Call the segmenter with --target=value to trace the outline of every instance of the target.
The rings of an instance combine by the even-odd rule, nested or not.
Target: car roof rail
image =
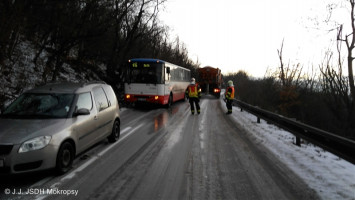
[[[108,84],[106,82],[102,81],[88,81],[90,82],[85,82],[82,84],[82,88],[83,87],[87,85],[94,84]]]
[[[51,81],[44,83],[38,85],[41,86],[54,85],[63,84],[74,83],[76,82],[64,81]]]
[[[55,85],[62,84],[66,84],[70,83],[69,84],[73,83],[74,84],[78,84],[79,87],[82,87],[93,84],[107,84],[106,82],[102,81],[96,81],[80,82],[64,81],[51,81],[49,82],[48,82],[44,84],[38,85],[41,86],[46,86]]]

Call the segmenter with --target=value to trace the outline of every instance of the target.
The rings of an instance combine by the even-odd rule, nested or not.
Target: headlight
[[[41,137],[34,138],[23,143],[19,149],[18,153],[22,153],[35,150],[41,149],[48,145],[51,139],[51,136],[39,136]]]

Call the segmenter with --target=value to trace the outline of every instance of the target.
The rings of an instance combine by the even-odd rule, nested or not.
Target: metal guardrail
[[[301,138],[310,142],[354,164],[355,164],[355,141],[342,137],[326,131],[322,130],[294,120],[268,111],[248,104],[238,100],[234,100],[234,103],[238,105],[242,110],[244,109],[258,117],[257,118],[258,123],[260,123],[260,117],[270,123],[272,123],[290,132],[296,136],[296,144],[300,146],[300,138]]]

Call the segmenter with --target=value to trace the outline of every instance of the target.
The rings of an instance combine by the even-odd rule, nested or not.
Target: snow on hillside
[[[246,131],[248,133],[277,156],[281,161],[285,163],[308,184],[310,188],[314,189],[322,199],[344,199],[355,200],[355,165],[348,162],[312,144],[305,142],[301,144],[301,148],[295,145],[295,138],[292,134],[262,120],[260,124],[256,122],[257,118],[253,115],[244,111],[242,113],[238,107],[233,107],[233,117],[240,127],[243,127]],[[224,104],[224,103],[221,99],[221,103]]]

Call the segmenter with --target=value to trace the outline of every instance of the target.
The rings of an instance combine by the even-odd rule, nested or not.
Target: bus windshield
[[[145,83],[158,84],[162,84],[164,79],[163,78],[163,65],[162,63],[142,62],[130,62],[129,64],[128,62],[129,70],[129,79],[131,83]]]

